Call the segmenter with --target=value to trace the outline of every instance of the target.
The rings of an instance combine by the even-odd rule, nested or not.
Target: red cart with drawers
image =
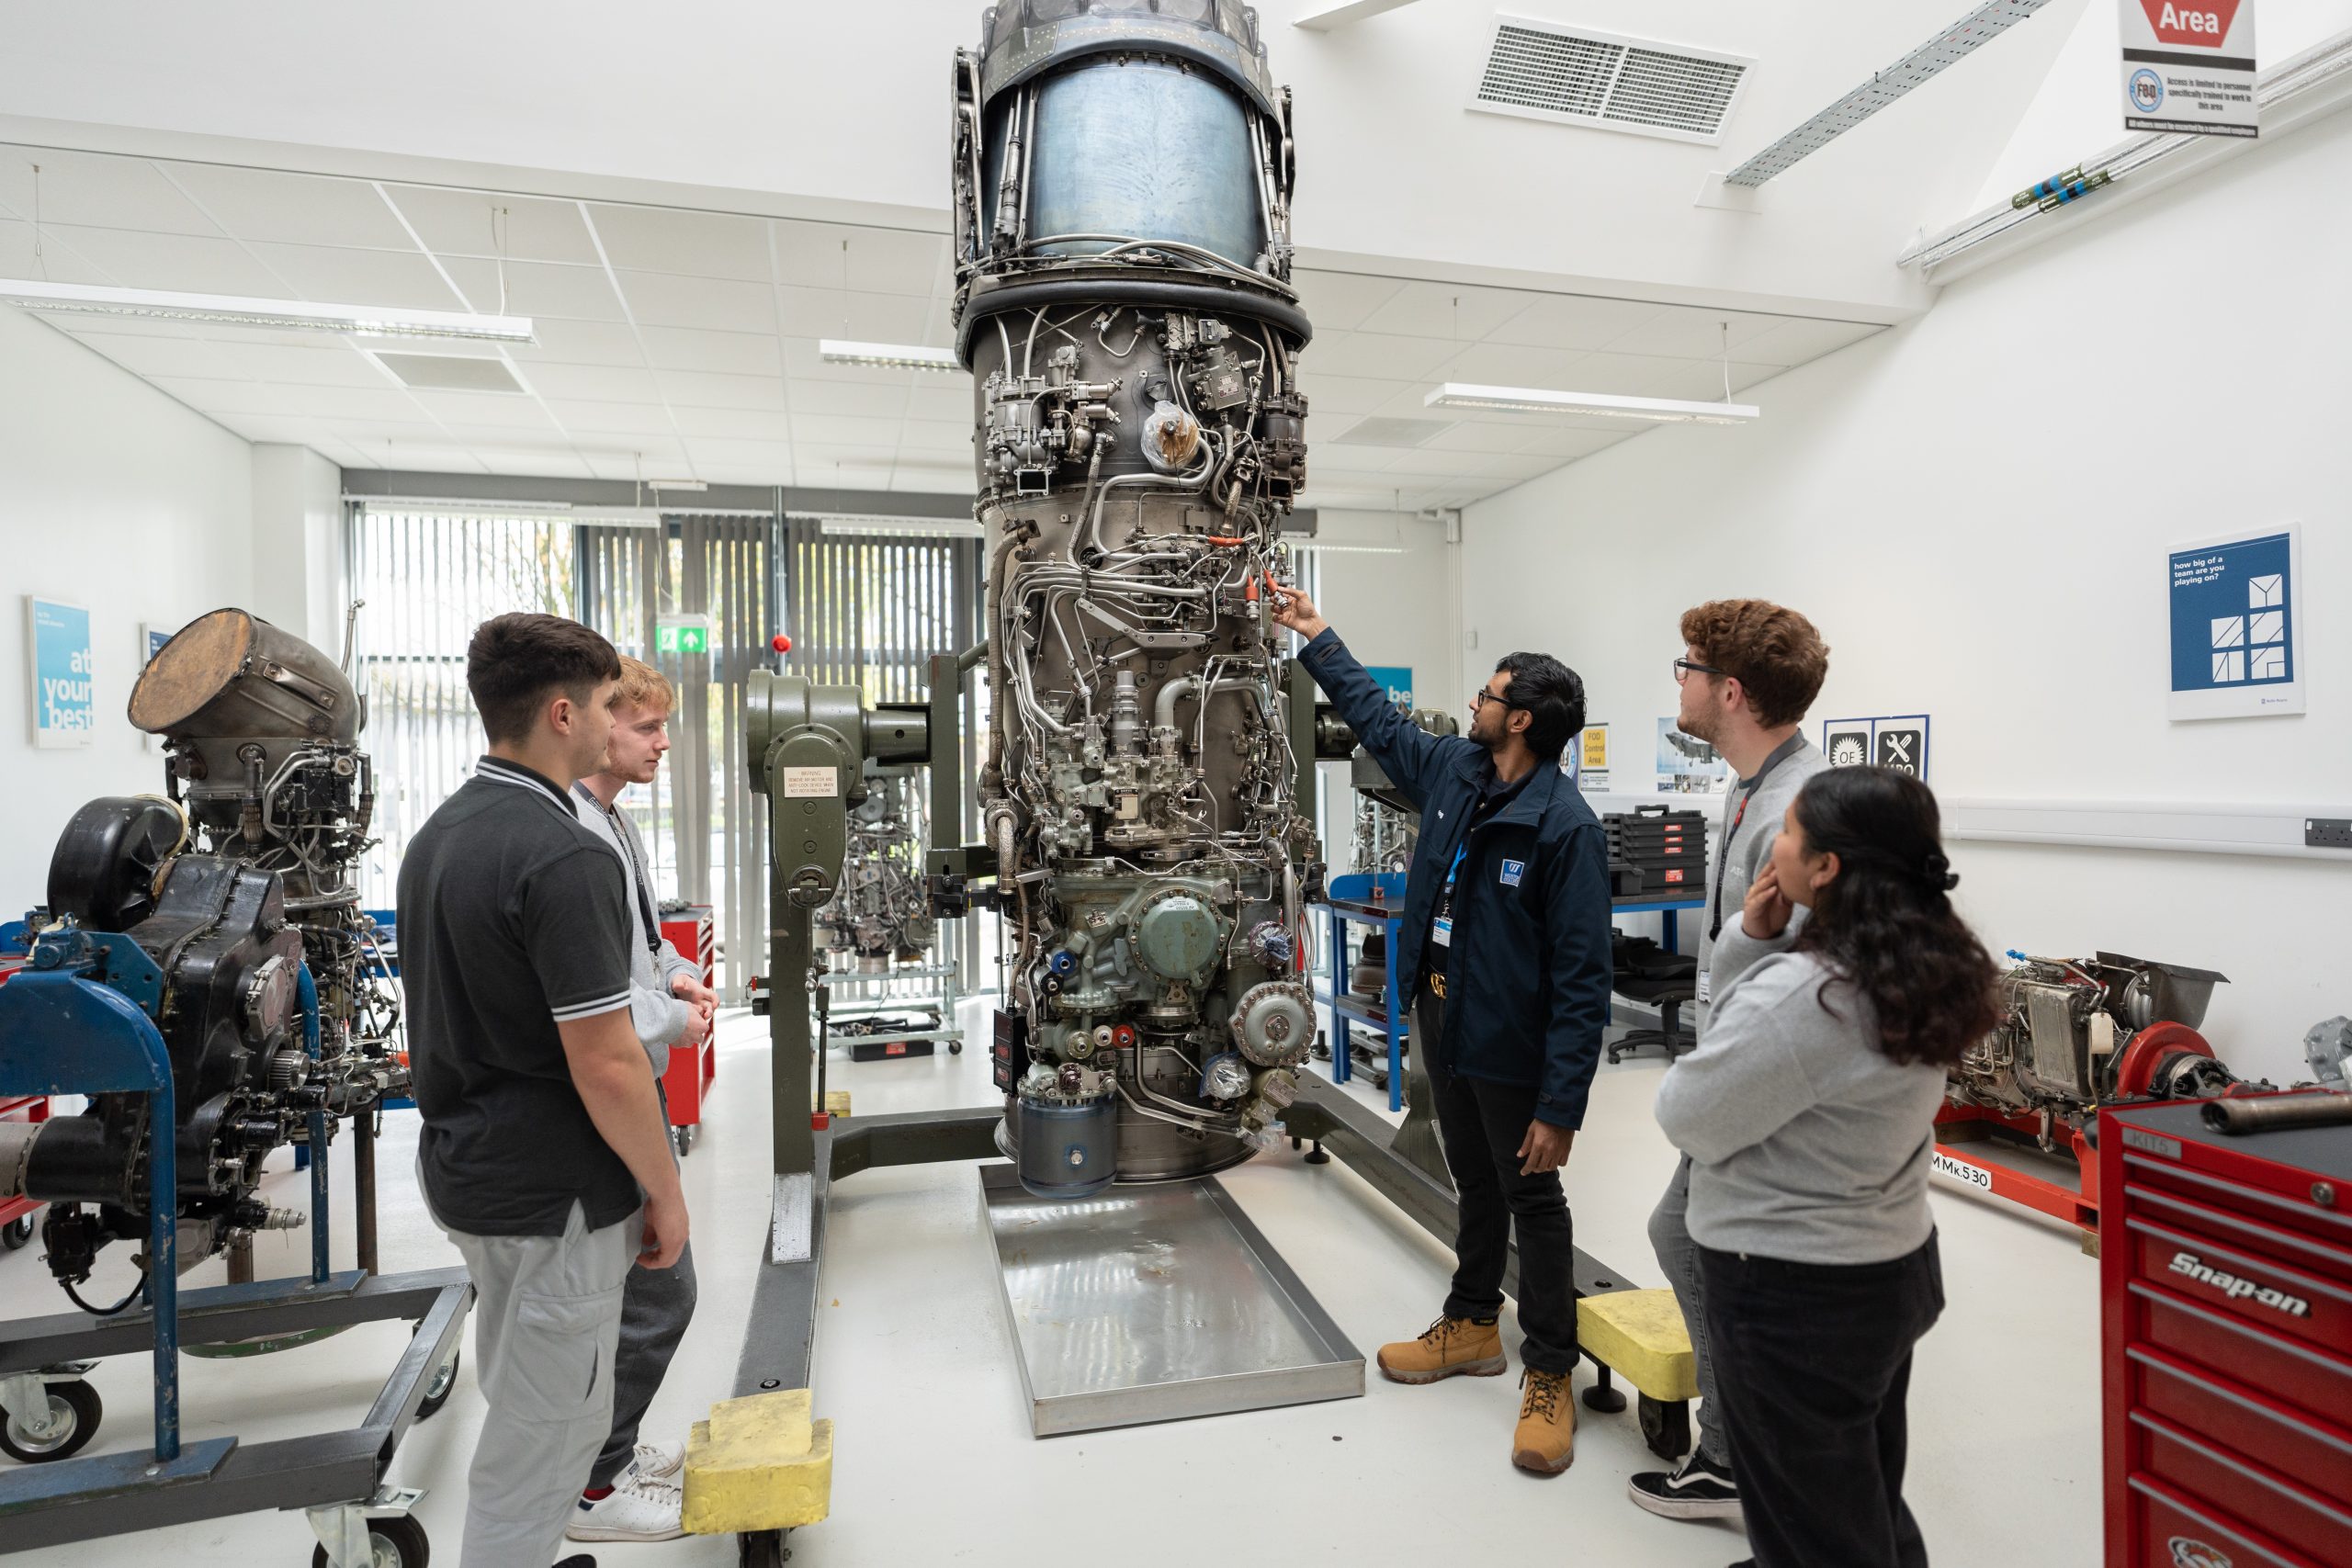
[[[0,1200],[0,1245],[11,1250],[21,1248],[30,1241],[34,1233],[34,1214],[44,1205],[39,1201],[23,1198]],[[51,1106],[47,1096],[0,1097],[0,1121],[39,1122],[48,1120]],[[21,954],[0,953],[0,984],[5,984],[9,976],[24,965],[25,960]]]
[[[2196,1101],[2103,1111],[2098,1154],[2102,1201],[2107,1568],[2340,1568],[2352,1562],[2352,1126],[2298,1128],[2232,1135],[2208,1129]]]
[[[704,1102],[715,1076],[715,1040],[707,1036],[698,1046],[673,1045],[662,1081],[674,1147],[682,1157],[688,1152],[703,1117]],[[698,966],[703,985],[716,988],[715,928],[711,906],[690,906],[676,913],[661,918],[661,935],[683,956]]]

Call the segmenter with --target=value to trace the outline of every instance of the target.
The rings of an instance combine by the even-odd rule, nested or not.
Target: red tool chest
[[[2098,1156],[2103,1207],[2102,1292],[2105,1403],[2107,1568],[2340,1568],[2352,1563],[2352,1126],[2278,1130],[2230,1136],[2206,1127],[2196,1101],[2102,1111]]]
[[[662,1084],[675,1145],[682,1156],[691,1145],[695,1130],[703,1120],[704,1101],[715,1076],[715,1041],[707,1037],[697,1046],[673,1045]],[[716,988],[715,928],[711,906],[690,906],[684,911],[661,918],[661,934],[681,955],[697,965],[703,985]]]

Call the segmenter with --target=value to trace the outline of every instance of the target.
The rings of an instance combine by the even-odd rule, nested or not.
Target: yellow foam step
[[[1578,1299],[1578,1334],[1581,1347],[1645,1394],[1663,1403],[1696,1399],[1695,1360],[1681,1312],[1670,1290],[1623,1291]]]
[[[805,1389],[763,1393],[716,1404],[709,1420],[692,1426],[685,1459],[683,1526],[691,1534],[718,1534],[795,1529],[824,1520],[829,1512],[833,1450],[832,1422],[811,1417],[811,1393]]]
[[[845,1089],[829,1090],[824,1095],[821,1109],[824,1113],[836,1118],[845,1118],[851,1115],[851,1092]]]

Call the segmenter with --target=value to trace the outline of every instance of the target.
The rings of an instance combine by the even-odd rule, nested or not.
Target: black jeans
[[[1885,1263],[1847,1266],[1803,1264],[1698,1247],[1708,1331],[1714,1348],[1716,1387],[1756,1568],[1925,1568],[1928,1558],[1921,1532],[1900,1494],[1907,1446],[1905,1404],[1914,1346],[1939,1316],[1944,1302],[1937,1239],[1932,1235],[1918,1250]]]
[[[1518,1231],[1518,1316],[1524,1337],[1521,1357],[1527,1367],[1547,1372],[1570,1373],[1578,1360],[1571,1216],[1557,1171],[1523,1177],[1519,1150],[1533,1117],[1538,1089],[1464,1077],[1448,1072],[1436,1043],[1442,1039],[1442,1003],[1425,996],[1419,1005],[1413,1038],[1428,1069],[1441,1139],[1458,1197],[1457,1267],[1443,1311],[1453,1317],[1484,1318],[1498,1316],[1513,1226]]]

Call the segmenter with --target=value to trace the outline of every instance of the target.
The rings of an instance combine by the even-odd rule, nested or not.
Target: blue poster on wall
[[[2273,533],[2199,542],[2175,547],[2168,556],[2170,717],[2180,719],[2303,713],[2305,705],[2302,675],[2299,528],[2291,525]]]
[[[38,748],[89,746],[95,730],[94,660],[88,609],[28,595],[26,601],[30,659],[33,739]]]
[[[1374,681],[1382,686],[1390,703],[1408,710],[1414,706],[1413,671],[1408,667],[1367,667],[1367,671]]]

